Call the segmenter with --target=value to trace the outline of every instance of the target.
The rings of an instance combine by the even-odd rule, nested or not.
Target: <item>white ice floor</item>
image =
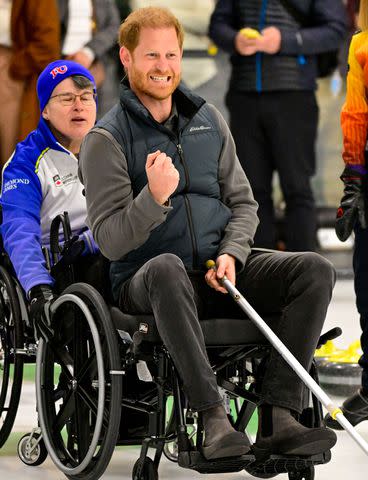
[[[332,453],[332,460],[327,464],[316,467],[316,480],[366,480],[368,473],[368,458],[345,432],[338,432],[338,442]],[[340,326],[343,330],[343,336],[335,342],[339,348],[345,348],[353,341],[359,339],[359,327],[358,316],[355,310],[352,280],[339,280],[335,288],[333,298],[328,313],[324,331],[334,326]],[[30,468],[24,465],[15,455],[14,457],[0,457],[0,477],[9,480],[15,480],[33,478],[41,480],[66,479],[56,468],[49,459],[42,466]],[[203,475],[180,468],[176,465],[164,459],[159,470],[160,480],[189,480],[198,478],[204,480],[248,480],[256,478],[244,472],[229,474]],[[139,449],[133,449],[115,452],[109,467],[103,478],[107,480],[117,479],[124,480],[131,479],[131,473],[133,465],[139,454]],[[35,424],[34,395],[32,386],[28,384],[22,393],[22,402],[17,416],[15,429],[19,431],[26,431]],[[358,426],[358,431],[368,442],[368,421]],[[284,474],[276,476],[280,480],[287,480],[288,476]]]

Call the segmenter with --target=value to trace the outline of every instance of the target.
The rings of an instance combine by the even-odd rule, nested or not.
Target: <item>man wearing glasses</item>
[[[96,88],[94,78],[87,69],[75,62],[64,60],[58,60],[48,65],[38,78],[37,89],[41,115],[37,129],[30,133],[25,140],[19,143],[3,170],[2,176],[1,205],[3,218],[1,228],[4,247],[9,256],[18,278],[31,303],[31,319],[36,324],[49,300],[53,299],[54,280],[48,271],[41,247],[49,247],[49,236],[51,221],[58,215],[68,211],[73,234],[78,235],[84,240],[85,248],[84,255],[93,254],[98,251],[91,234],[85,223],[86,215],[86,202],[82,193],[83,187],[78,178],[78,156],[81,143],[85,135],[94,126],[96,119]]]

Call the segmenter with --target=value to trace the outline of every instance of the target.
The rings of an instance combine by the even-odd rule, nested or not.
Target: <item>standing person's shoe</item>
[[[253,446],[254,453],[258,459],[264,459],[273,454],[310,456],[327,451],[335,445],[337,438],[334,432],[324,427],[316,428],[308,428],[299,423],[292,415],[289,409],[268,405],[262,405],[259,410],[259,425],[256,442]]]
[[[354,426],[360,423],[365,420],[368,420],[368,394],[361,389],[351,396],[346,399],[342,404],[341,409],[344,415],[350,423]],[[328,414],[324,418],[325,425],[336,430],[342,430],[343,428],[339,423]]]

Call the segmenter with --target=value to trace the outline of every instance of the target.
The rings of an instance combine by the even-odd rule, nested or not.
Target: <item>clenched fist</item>
[[[146,163],[146,172],[148,180],[148,184],[151,194],[156,202],[162,205],[167,202],[169,198],[176,189],[179,182],[179,172],[174,166],[170,157],[165,154],[166,153],[157,151],[148,155]]]

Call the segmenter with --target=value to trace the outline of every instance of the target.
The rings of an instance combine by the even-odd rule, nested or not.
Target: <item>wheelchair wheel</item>
[[[157,468],[151,458],[145,456],[143,463],[141,458],[138,459],[134,465],[132,475],[132,480],[158,480],[158,473]]]
[[[16,415],[18,407],[22,384],[23,370],[23,357],[16,354],[16,350],[24,347],[23,342],[23,325],[21,315],[21,311],[15,284],[12,278],[4,268],[0,265],[0,449],[6,441],[12,429]]]
[[[102,297],[94,288],[86,284],[80,283],[69,286],[51,307],[51,328],[53,332],[52,338],[39,340],[37,356],[36,389],[39,421],[46,447],[51,458],[57,467],[70,479],[97,480],[104,472],[110,460],[117,441],[120,423],[122,386],[121,369],[116,331],[113,327],[109,311]]]
[[[29,466],[39,466],[46,460],[47,456],[47,451],[44,442],[41,437],[41,433],[29,433],[20,438],[17,448],[18,455],[22,462]]]
[[[166,458],[172,462],[177,463],[178,461],[179,450],[178,449],[178,445],[177,438],[173,440],[165,443],[163,450],[163,453]]]

